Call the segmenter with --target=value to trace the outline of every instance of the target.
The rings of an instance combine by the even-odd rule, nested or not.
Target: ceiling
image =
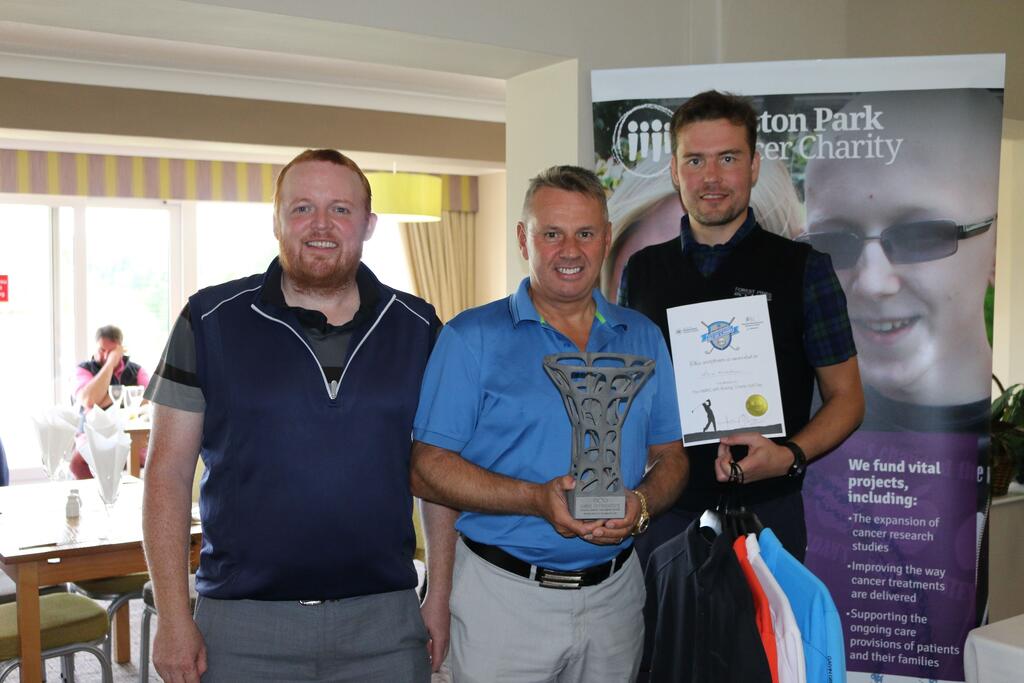
[[[565,59],[559,56],[312,19],[178,1],[116,0],[15,2],[0,1],[0,77],[322,105],[503,123],[505,114],[505,79]],[[196,150],[211,158],[239,158],[279,162],[295,154],[292,148],[246,145],[218,145],[177,140],[47,133],[0,128],[0,143],[33,140],[36,148],[148,155]],[[363,156],[363,162],[373,167],[431,168],[447,173],[485,173],[502,169],[500,164],[454,159]]]

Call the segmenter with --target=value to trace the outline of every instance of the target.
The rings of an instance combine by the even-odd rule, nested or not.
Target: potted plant
[[[1011,480],[1024,477],[1024,385],[1016,383],[1005,389],[998,379],[992,376],[1001,393],[992,404],[990,460],[991,466],[991,489],[994,496],[1006,495]]]

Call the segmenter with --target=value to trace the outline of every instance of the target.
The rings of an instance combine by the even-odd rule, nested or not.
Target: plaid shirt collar
[[[746,218],[739,228],[726,243],[718,245],[708,245],[699,243],[695,238],[689,223],[688,215],[684,215],[681,219],[681,248],[685,254],[693,254],[694,262],[701,274],[707,277],[714,273],[736,245],[753,232],[757,225],[752,208],[748,207]]]

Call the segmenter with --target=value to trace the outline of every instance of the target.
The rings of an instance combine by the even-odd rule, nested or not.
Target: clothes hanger
[[[746,509],[742,502],[742,488],[744,481],[744,474],[739,462],[734,461],[730,463],[730,474],[727,491],[725,495],[724,527],[735,537],[744,536],[750,533],[758,534],[763,529],[763,525],[755,513]]]

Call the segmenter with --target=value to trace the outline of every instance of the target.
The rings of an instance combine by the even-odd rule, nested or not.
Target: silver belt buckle
[[[323,604],[324,600],[298,600],[299,604],[305,606],[314,606]]]
[[[582,588],[583,572],[561,572],[553,570],[538,568],[537,579],[541,587],[559,589],[563,589],[578,590]]]

